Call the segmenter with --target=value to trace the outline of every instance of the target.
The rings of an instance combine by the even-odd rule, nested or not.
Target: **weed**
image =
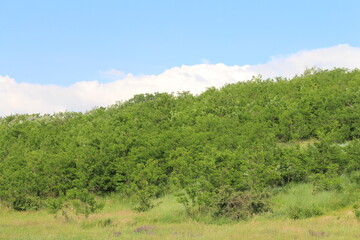
[[[357,220],[360,221],[360,205],[356,204],[354,204],[353,208],[353,212]]]
[[[99,220],[97,225],[101,227],[108,227],[112,225],[113,225],[113,220],[109,218],[107,218],[105,219]]]
[[[319,216],[323,214],[323,212],[320,208],[316,207],[309,208],[297,206],[294,206],[289,208],[288,214],[291,219],[295,220],[299,219],[308,218],[315,216]]]

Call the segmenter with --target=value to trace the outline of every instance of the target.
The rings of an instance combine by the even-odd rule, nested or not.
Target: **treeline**
[[[38,209],[51,200],[54,208],[61,207],[61,203],[53,205],[58,199],[77,198],[86,203],[93,203],[92,194],[101,195],[115,192],[124,197],[130,197],[136,201],[140,210],[152,208],[152,199],[171,193],[176,193],[189,214],[205,212],[215,216],[227,216],[237,220],[268,209],[266,198],[271,188],[283,186],[291,182],[313,182],[320,192],[340,187],[338,180],[339,175],[349,175],[358,182],[360,175],[360,70],[333,69],[309,71],[292,79],[267,79],[255,78],[249,81],[226,85],[220,89],[210,88],[198,96],[185,92],[174,94],[161,93],[136,95],[132,99],[105,108],[101,107],[85,113],[66,112],[49,115],[12,115],[0,119],[0,200],[17,210]]]

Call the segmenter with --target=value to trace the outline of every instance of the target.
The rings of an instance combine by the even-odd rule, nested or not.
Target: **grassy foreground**
[[[72,239],[200,239],[323,239],[360,239],[360,222],[355,216],[351,208],[344,208],[326,213],[326,215],[304,219],[292,220],[281,215],[285,207],[274,206],[280,211],[276,214],[259,216],[247,221],[229,224],[207,224],[194,221],[186,217],[183,207],[171,195],[163,198],[161,203],[149,212],[141,213],[131,210],[131,206],[112,197],[107,199],[105,208],[97,214],[93,214],[87,219],[75,218],[71,221],[67,221],[60,215],[55,217],[45,211],[31,212],[18,212],[2,208],[0,214],[0,239]],[[291,191],[299,191],[306,195],[306,185]],[[280,196],[275,200],[281,204]]]

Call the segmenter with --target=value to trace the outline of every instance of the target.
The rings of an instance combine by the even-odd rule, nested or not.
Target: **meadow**
[[[166,196],[158,200],[154,208],[146,212],[140,212],[133,210],[133,204],[127,200],[121,199],[117,194],[101,199],[106,203],[104,208],[86,218],[69,213],[70,218],[66,219],[61,213],[56,215],[49,213],[45,210],[35,211],[16,211],[2,207],[0,215],[0,239],[28,240],[55,239],[78,239],[194,239],[309,239],[341,239],[348,240],[360,238],[360,218],[355,216],[355,211],[353,207],[345,206],[350,201],[356,200],[353,195],[351,200],[334,191],[328,192],[313,196],[312,191],[312,186],[307,183],[293,186],[272,198],[272,212],[259,215],[245,221],[227,222],[220,219],[209,221],[206,217],[196,220],[188,217],[183,206],[177,202],[175,197],[171,195]],[[293,218],[291,211],[295,207],[301,209],[316,208],[323,211],[320,216]]]

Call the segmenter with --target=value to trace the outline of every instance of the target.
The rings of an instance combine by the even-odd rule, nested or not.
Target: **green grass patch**
[[[334,190],[330,191],[323,191],[315,193],[313,184],[299,184],[287,186],[283,191],[271,198],[272,210],[271,217],[275,217],[297,219],[307,218],[315,216],[319,216],[329,212],[343,208],[350,205],[352,202],[356,201],[358,194],[355,186],[349,182],[347,186],[343,191],[338,191]],[[342,181],[347,182],[346,177]]]
[[[24,239],[30,240],[55,239],[71,240],[124,239],[130,240],[135,239],[199,239],[208,240],[222,239],[226,240],[235,239],[274,239],[278,240],[295,239],[303,240],[325,235],[329,239],[342,239],[346,240],[357,239],[360,234],[359,222],[356,217],[352,207],[347,208],[327,213],[320,217],[315,218],[301,219],[294,221],[285,216],[285,218],[272,218],[256,217],[247,221],[232,222],[231,224],[207,224],[193,220],[187,217],[183,206],[177,202],[175,196],[166,196],[155,203],[155,207],[147,212],[139,212],[132,210],[133,206],[125,199],[120,199],[115,195],[103,198],[106,203],[105,208],[91,215],[86,219],[68,223],[55,218],[45,210],[20,212],[3,208],[0,212],[0,239],[13,239],[17,240]],[[301,206],[309,206],[313,204],[298,203],[311,197],[311,185],[304,184],[290,186],[271,200],[278,204],[274,214],[282,209],[286,210],[286,206],[280,207],[281,203],[294,202]],[[328,202],[331,197],[338,197],[337,193],[329,192],[322,195],[315,195],[317,199],[311,199],[312,203],[316,205],[321,199]],[[324,203],[329,209],[334,209],[333,205]],[[303,194],[303,199],[295,199]],[[354,210],[359,209],[355,205]]]
[[[168,223],[166,224],[175,223],[179,223],[184,222],[189,219],[188,218],[185,211],[184,206],[177,201],[175,196],[171,195],[168,195],[160,199],[155,202],[155,207],[149,211],[145,212],[138,217],[137,220],[139,222],[164,223]]]

